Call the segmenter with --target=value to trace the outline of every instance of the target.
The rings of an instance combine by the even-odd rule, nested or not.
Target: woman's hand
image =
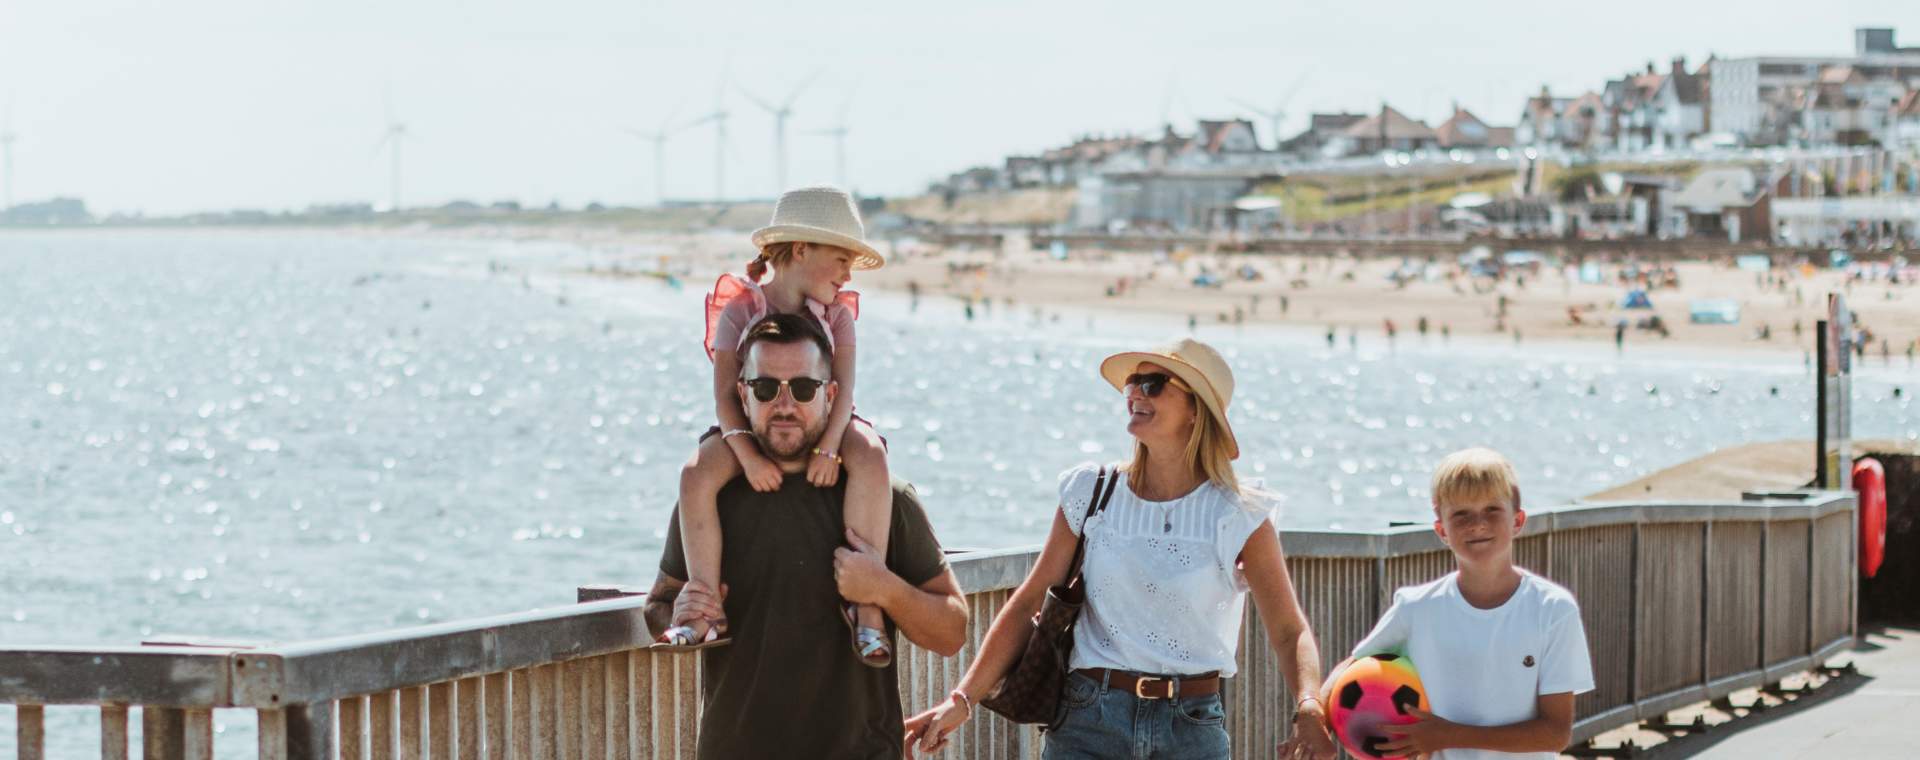
[[[948,744],[948,737],[971,717],[971,707],[950,697],[933,708],[905,720],[905,757],[910,759],[914,750],[931,755],[945,748]]]
[[[811,456],[807,472],[808,481],[814,486],[822,488],[832,487],[838,480],[841,467],[841,460],[826,449],[822,448],[815,451]]]
[[[1301,706],[1295,715],[1292,734],[1288,741],[1279,746],[1278,756],[1284,760],[1336,760],[1337,751],[1326,724],[1326,717],[1318,701],[1314,700]]]
[[[750,485],[755,491],[767,493],[779,490],[785,474],[778,465],[764,455],[756,451],[739,459],[744,473]]]

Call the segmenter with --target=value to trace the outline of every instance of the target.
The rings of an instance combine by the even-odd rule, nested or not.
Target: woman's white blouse
[[[1074,534],[1087,533],[1083,575],[1088,599],[1075,630],[1070,666],[1180,675],[1218,671],[1224,676],[1233,676],[1247,587],[1236,560],[1255,529],[1273,530],[1278,507],[1270,497],[1231,494],[1208,482],[1177,500],[1162,502],[1145,501],[1132,492],[1122,475],[1105,510],[1083,526],[1100,466],[1085,462],[1060,476],[1061,510]]]

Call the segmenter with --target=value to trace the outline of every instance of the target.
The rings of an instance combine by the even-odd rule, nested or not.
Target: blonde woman
[[[1061,725],[1046,734],[1044,759],[1131,757],[1170,760],[1228,758],[1231,750],[1220,697],[1222,679],[1233,676],[1245,599],[1250,591],[1299,707],[1291,740],[1280,747],[1282,756],[1330,760],[1336,753],[1324,726],[1317,645],[1293,591],[1276,530],[1272,498],[1240,487],[1231,465],[1240,453],[1226,415],[1233,388],[1232,372],[1217,351],[1198,341],[1184,340],[1158,350],[1119,353],[1103,361],[1100,374],[1126,397],[1127,429],[1136,444],[1106,507],[1087,515],[1100,467],[1086,463],[1061,476],[1060,506],[1036,564],[994,621],[974,663],[946,701],[907,721],[907,740],[923,752],[936,752],[1002,679],[1018,657],[1048,587],[1066,580],[1077,539],[1087,535],[1082,579],[1088,598],[1074,631],[1069,675],[1061,697]]]

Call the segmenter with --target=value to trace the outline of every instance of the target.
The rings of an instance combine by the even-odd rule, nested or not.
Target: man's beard
[[[777,460],[790,461],[802,459],[810,450],[816,446],[824,430],[824,420],[817,420],[813,426],[806,426],[803,420],[795,415],[775,415],[767,418],[765,422],[753,431],[754,435],[762,449],[769,457]],[[771,432],[773,423],[789,423],[802,424],[802,432],[797,438],[789,439],[785,444],[775,439]]]

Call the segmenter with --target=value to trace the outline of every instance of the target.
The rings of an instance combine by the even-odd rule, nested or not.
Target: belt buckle
[[[1143,699],[1163,699],[1172,697],[1172,681],[1167,679],[1143,677],[1137,679],[1134,689],[1135,697]],[[1150,695],[1145,692],[1148,682],[1159,682],[1167,685],[1167,694],[1163,696]]]

